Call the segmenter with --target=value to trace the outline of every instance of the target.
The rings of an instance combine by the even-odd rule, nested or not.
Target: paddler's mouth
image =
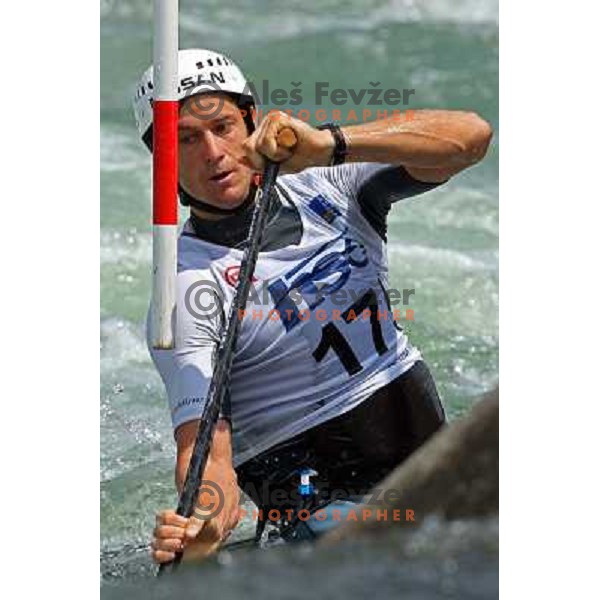
[[[231,179],[234,173],[234,170],[226,170],[216,174],[210,177],[210,181],[221,184],[224,183],[228,183]]]

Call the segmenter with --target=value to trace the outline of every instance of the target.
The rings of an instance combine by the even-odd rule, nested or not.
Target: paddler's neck
[[[208,221],[219,221],[230,217],[227,215],[222,215],[211,213],[192,207],[191,206],[190,210],[193,215],[197,218],[201,220]]]
[[[220,221],[231,217],[246,211],[242,209],[238,212],[233,212],[230,214],[220,214],[206,211],[194,206],[190,206],[191,213],[198,219],[206,221]],[[247,193],[238,205],[238,207],[247,206],[252,203],[248,201],[250,196],[254,196],[256,189],[254,185],[251,185]]]
[[[201,206],[190,205],[191,210],[190,221],[197,237],[206,241],[232,247],[244,244],[247,238],[253,215],[254,194],[252,189],[235,212],[223,215],[206,210]]]

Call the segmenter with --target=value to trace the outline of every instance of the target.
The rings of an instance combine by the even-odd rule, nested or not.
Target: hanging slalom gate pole
[[[177,131],[178,113],[178,0],[154,0],[154,37],[153,54],[154,76],[153,105],[153,272],[150,320],[150,332],[152,347],[160,349],[172,348],[174,344],[172,322],[176,301],[177,237],[177,204],[178,156]]]

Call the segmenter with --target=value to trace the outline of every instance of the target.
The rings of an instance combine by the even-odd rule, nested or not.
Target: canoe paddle
[[[207,461],[214,429],[217,421],[228,384],[231,366],[241,322],[240,313],[245,310],[251,283],[257,260],[265,224],[271,202],[272,193],[279,170],[280,164],[266,159],[262,181],[257,194],[254,212],[249,231],[248,242],[242,258],[237,287],[233,301],[231,305],[224,335],[220,336],[221,341],[218,348],[216,366],[209,388],[192,455],[176,511],[178,515],[188,518],[192,516],[197,502],[200,486]],[[278,144],[290,150],[296,145],[297,139],[292,129],[286,127],[277,136]],[[157,575],[162,575],[169,567],[173,572],[181,561],[184,552],[178,552],[172,562],[160,564]]]

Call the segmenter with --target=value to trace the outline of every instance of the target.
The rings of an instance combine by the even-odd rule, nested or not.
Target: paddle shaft
[[[228,386],[230,371],[241,322],[240,313],[245,309],[261,243],[264,227],[269,210],[273,188],[279,171],[279,164],[267,159],[260,188],[257,193],[256,204],[248,236],[248,243],[243,256],[235,295],[229,313],[225,335],[221,339],[217,354],[216,367],[210,384],[206,402],[201,419],[192,455],[177,508],[177,514],[188,518],[192,515],[197,502],[200,485],[208,458],[214,428],[219,416],[224,396]],[[296,144],[296,137],[291,129],[285,129],[278,136],[278,143],[290,149]],[[163,574],[170,565],[173,570],[181,563],[183,552],[178,552],[171,563],[164,563],[159,566],[158,575]]]

